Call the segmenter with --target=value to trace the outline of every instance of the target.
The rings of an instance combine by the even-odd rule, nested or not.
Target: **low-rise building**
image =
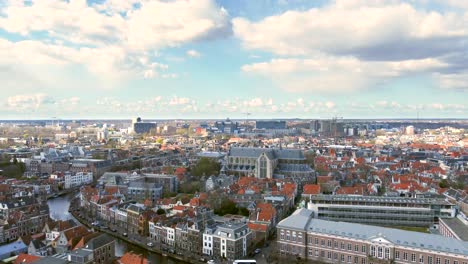
[[[297,210],[289,217],[281,221],[277,226],[277,233],[278,251],[282,256],[295,257],[329,263],[354,263],[359,264],[382,263],[408,263],[435,264],[468,264],[468,243],[455,239],[437,235],[352,223],[330,221],[313,218],[313,211],[303,208]]]

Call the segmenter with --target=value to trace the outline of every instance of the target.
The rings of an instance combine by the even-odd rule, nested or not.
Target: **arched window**
[[[267,160],[265,156],[261,156],[259,159],[259,178],[266,178],[267,176]]]
[[[383,258],[383,251],[382,247],[379,246],[378,249],[378,258]]]

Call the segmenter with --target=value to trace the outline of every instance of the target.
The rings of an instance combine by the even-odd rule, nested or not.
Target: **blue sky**
[[[0,119],[23,118],[130,118],[136,116],[147,118],[240,118],[251,112],[251,118],[329,118],[335,116],[350,118],[414,118],[418,115],[423,118],[468,118],[468,3],[455,0],[355,0],[317,1],[295,0],[101,0],[97,1],[75,0],[33,0],[27,1],[7,0],[0,3],[0,82],[2,94],[0,98]]]

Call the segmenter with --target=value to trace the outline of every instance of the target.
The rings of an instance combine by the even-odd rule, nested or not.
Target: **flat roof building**
[[[431,198],[414,198],[392,197],[357,196],[347,195],[311,195],[308,209],[313,210],[315,218],[334,221],[340,221],[389,226],[393,225],[406,226],[421,226],[428,227],[439,222],[439,218],[443,217],[448,218],[454,218],[456,205],[443,199]]]

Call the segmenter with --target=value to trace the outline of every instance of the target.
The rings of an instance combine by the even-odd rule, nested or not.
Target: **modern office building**
[[[143,178],[129,183],[127,191],[127,199],[130,200],[140,201],[144,201],[148,199],[154,202],[158,199],[162,198],[163,192],[163,186],[157,183],[152,182],[148,182]]]
[[[313,218],[314,211],[302,208],[297,210],[289,217],[281,221],[277,226],[277,232],[278,252],[284,257],[292,257],[328,263],[344,263],[363,264],[392,263],[447,264],[468,264],[468,243],[463,241],[438,235],[423,233],[352,223],[330,221]]]
[[[228,173],[240,175],[254,176],[258,178],[298,178],[302,180],[312,179],[315,175],[314,172],[306,162],[306,160],[302,151],[298,149],[284,149],[262,148],[254,148],[232,147],[227,154],[226,163],[222,169]]]
[[[280,129],[285,129],[287,128],[286,123],[286,121],[269,120],[267,121],[256,121],[256,129],[275,129],[273,130]]]
[[[135,134],[141,134],[148,133],[152,130],[155,130],[157,126],[157,124],[156,123],[148,122],[143,122],[141,118],[139,117],[132,121],[132,129]]]
[[[238,122],[231,121],[228,117],[225,121],[217,121],[215,122],[214,127],[216,127],[218,132],[228,134],[232,134],[237,132],[239,128],[239,126]]]
[[[376,225],[422,226],[428,227],[438,223],[440,217],[454,218],[456,211],[456,205],[446,201],[444,199],[426,198],[381,197],[367,196],[331,195],[317,195],[315,196],[310,196],[310,201],[308,207],[314,214],[315,218],[334,221],[339,221],[352,222]]]

